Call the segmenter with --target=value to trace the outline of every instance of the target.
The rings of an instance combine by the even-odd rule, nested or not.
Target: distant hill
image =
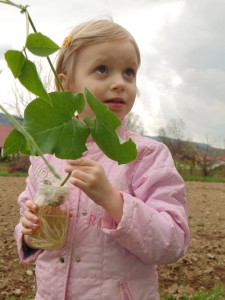
[[[8,118],[6,115],[0,112],[0,125],[9,125],[13,124]],[[17,116],[13,115],[13,116],[17,121],[22,122],[23,120],[23,119]]]
[[[223,153],[225,153],[225,149],[217,148],[205,143],[197,142],[191,142],[197,149],[198,150],[200,154],[204,154],[207,148],[208,150],[208,155],[210,156],[214,156],[214,157],[218,156]],[[173,138],[158,136],[151,136],[149,137],[160,142],[162,142],[164,140],[168,140],[168,142],[171,141],[175,141],[175,139]],[[183,141],[184,143],[186,142],[184,141]]]
[[[205,143],[195,142],[191,142],[198,150],[199,152],[203,154],[206,148],[207,149],[208,147],[208,155],[211,156],[217,156],[225,152],[225,149],[217,148],[211,146]],[[0,112],[0,125],[9,125],[13,124],[6,116],[6,115]],[[168,139],[168,141],[174,141],[175,139],[167,137],[157,136],[149,136],[149,138],[151,138],[160,142],[162,142],[162,140]],[[15,119],[16,117],[16,120],[22,123],[23,119],[17,116],[12,115]],[[183,142],[185,142],[184,140]]]

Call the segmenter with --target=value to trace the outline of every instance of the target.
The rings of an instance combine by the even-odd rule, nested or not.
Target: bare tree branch
[[[35,97],[32,93],[28,92],[19,82],[17,79],[13,84],[11,90],[11,91],[13,95],[13,100],[8,104],[7,105],[14,114],[22,118],[23,118],[25,108]],[[39,74],[40,74],[43,84],[48,92],[51,88],[51,80],[50,75],[47,74],[47,71],[43,64],[41,60],[35,61],[35,63],[38,73]]]
[[[142,135],[145,135],[145,129],[143,124],[139,116],[140,115],[135,114],[134,112],[130,112],[126,118],[128,128],[132,131],[136,132]]]

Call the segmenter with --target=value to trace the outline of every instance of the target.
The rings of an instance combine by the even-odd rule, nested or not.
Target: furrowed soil
[[[185,257],[173,264],[159,267],[159,277],[160,291],[161,295],[168,293],[178,296],[186,294],[191,295],[195,291],[202,289],[209,290],[213,288],[218,281],[225,286],[225,183],[219,183],[186,182],[189,211],[189,223],[191,234],[191,240],[189,249]],[[19,219],[17,200],[18,195],[24,190],[25,184],[25,177],[0,177],[0,300],[4,300],[13,295],[17,299],[22,299],[26,296],[33,298],[35,286],[34,273],[34,265],[22,265],[19,261],[16,246],[13,235],[14,228]]]

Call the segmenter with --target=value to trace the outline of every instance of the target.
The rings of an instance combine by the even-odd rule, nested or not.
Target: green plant
[[[26,15],[27,36],[25,45],[21,51],[15,50],[8,50],[5,54],[5,58],[10,69],[13,74],[26,89],[37,96],[25,109],[23,126],[17,122],[14,117],[10,115],[4,107],[0,104],[0,108],[14,124],[16,128],[12,131],[6,140],[4,146],[4,153],[8,155],[21,152],[26,155],[37,155],[41,157],[55,177],[60,178],[54,169],[45,158],[43,154],[53,154],[62,159],[75,159],[80,158],[87,149],[85,144],[90,134],[93,139],[102,151],[111,159],[116,161],[120,164],[125,164],[135,159],[137,154],[136,146],[131,139],[122,142],[116,131],[121,124],[117,116],[109,110],[107,106],[103,104],[87,89],[83,93],[75,94],[65,91],[53,66],[49,56],[61,48],[49,38],[41,33],[37,31],[29,14],[26,6],[19,5],[9,0],[1,0],[0,2],[18,8]],[[60,92],[47,93],[39,77],[35,64],[28,59],[28,51],[37,56],[46,57],[57,81],[61,89]],[[86,100],[89,105],[95,114],[95,118],[85,117],[83,122],[77,119],[74,115],[83,111]],[[29,34],[29,27],[32,27],[34,33]],[[62,181],[61,186],[65,183],[68,177]]]
[[[208,177],[194,176],[186,175],[188,176],[184,175],[186,176],[182,176],[185,181],[192,181],[207,182],[225,182],[225,179],[224,178]]]
[[[219,283],[215,285],[215,286],[212,290],[208,291],[199,291],[195,292],[192,296],[184,295],[177,297],[173,295],[170,294],[160,297],[160,300],[224,300],[225,298],[225,291],[223,286]]]
[[[19,299],[13,296],[11,297],[10,297],[4,300],[17,300]],[[30,300],[30,298],[26,297],[24,298],[21,299],[23,300]]]

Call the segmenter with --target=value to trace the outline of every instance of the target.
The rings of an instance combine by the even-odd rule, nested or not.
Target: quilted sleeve
[[[189,242],[189,231],[187,219],[187,213],[185,189],[184,183],[177,171],[170,153],[165,145],[159,143],[152,149],[146,148],[133,171],[132,195],[122,192],[124,202],[123,215],[121,220],[116,229],[102,229],[108,234],[115,239],[121,245],[145,262],[151,264],[168,264],[173,262],[184,255],[187,249]]]
[[[22,217],[24,211],[26,207],[25,208],[25,203],[27,200],[31,200],[33,199],[36,192],[34,178],[34,164],[35,159],[31,157],[31,165],[29,169],[28,176],[26,180],[26,189],[19,195],[18,202],[20,209],[20,216]],[[22,227],[20,221],[16,226],[14,231],[14,235],[16,240],[18,252],[21,262],[26,263],[31,263],[35,261],[38,256],[42,251],[43,250],[38,250],[34,253],[28,256],[26,256],[23,250],[23,242],[21,228]]]

